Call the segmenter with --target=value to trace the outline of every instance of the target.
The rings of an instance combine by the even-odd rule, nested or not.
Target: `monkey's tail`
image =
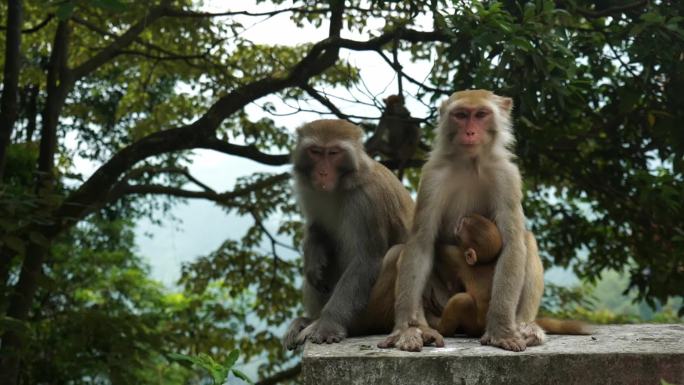
[[[536,323],[549,334],[576,335],[589,335],[593,333],[592,326],[582,321],[572,320],[562,320],[545,317],[536,319]]]

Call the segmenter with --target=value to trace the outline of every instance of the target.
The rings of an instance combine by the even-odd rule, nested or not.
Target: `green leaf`
[[[69,19],[73,13],[75,8],[75,3],[71,2],[67,2],[62,4],[57,8],[57,9],[55,13],[59,20],[63,21]]]
[[[230,352],[227,358],[225,363],[225,367],[226,369],[230,369],[234,366],[237,361],[239,357],[239,350],[235,349]]]
[[[115,12],[122,12],[126,10],[126,5],[118,0],[91,0],[91,4],[97,7],[107,10]]]
[[[255,383],[243,372],[237,369],[231,369],[232,373],[237,377],[248,383],[253,384]]]
[[[172,359],[178,361],[183,361],[188,362],[192,364],[198,364],[198,362],[196,358],[191,356],[186,355],[177,353],[168,353],[167,356]]]

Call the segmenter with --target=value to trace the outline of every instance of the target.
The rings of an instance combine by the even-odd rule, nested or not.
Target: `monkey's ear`
[[[446,113],[446,110],[448,105],[451,100],[451,98],[448,98],[441,103],[439,110],[439,115],[442,116]]]
[[[506,97],[499,97],[498,103],[500,108],[504,111],[508,112],[509,114],[511,111],[513,106],[513,102],[512,98]]]

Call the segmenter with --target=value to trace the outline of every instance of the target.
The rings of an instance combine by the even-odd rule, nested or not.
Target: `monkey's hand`
[[[380,348],[390,348],[395,346],[402,351],[421,352],[423,346],[427,346],[433,344],[437,347],[444,347],[444,340],[441,334],[428,326],[418,326],[416,327],[411,327],[395,329],[386,339],[376,345]]]
[[[298,317],[291,323],[283,338],[283,346],[289,350],[294,350],[302,344],[298,341],[298,337],[301,331],[311,324],[313,320],[309,318],[305,317]]]
[[[307,339],[312,342],[317,344],[328,343],[335,343],[339,342],[345,338],[347,334],[346,328],[343,326],[331,320],[322,318],[315,321],[309,325],[299,333],[297,340],[299,344],[303,344]]]
[[[503,332],[491,327],[487,327],[487,331],[485,333],[480,339],[480,343],[484,345],[496,346],[506,350],[518,352],[524,351],[526,348],[526,343],[519,331],[514,328],[504,328]]]

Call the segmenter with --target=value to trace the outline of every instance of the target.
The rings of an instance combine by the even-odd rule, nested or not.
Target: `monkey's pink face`
[[[449,121],[457,127],[455,140],[458,144],[466,148],[476,148],[485,143],[488,139],[487,130],[492,124],[492,111],[486,107],[472,107],[458,106],[450,111]]]
[[[313,186],[320,191],[330,192],[335,190],[339,179],[341,170],[345,160],[345,150],[337,146],[320,146],[312,145],[306,149],[306,154],[311,160],[313,164],[311,179]]]

